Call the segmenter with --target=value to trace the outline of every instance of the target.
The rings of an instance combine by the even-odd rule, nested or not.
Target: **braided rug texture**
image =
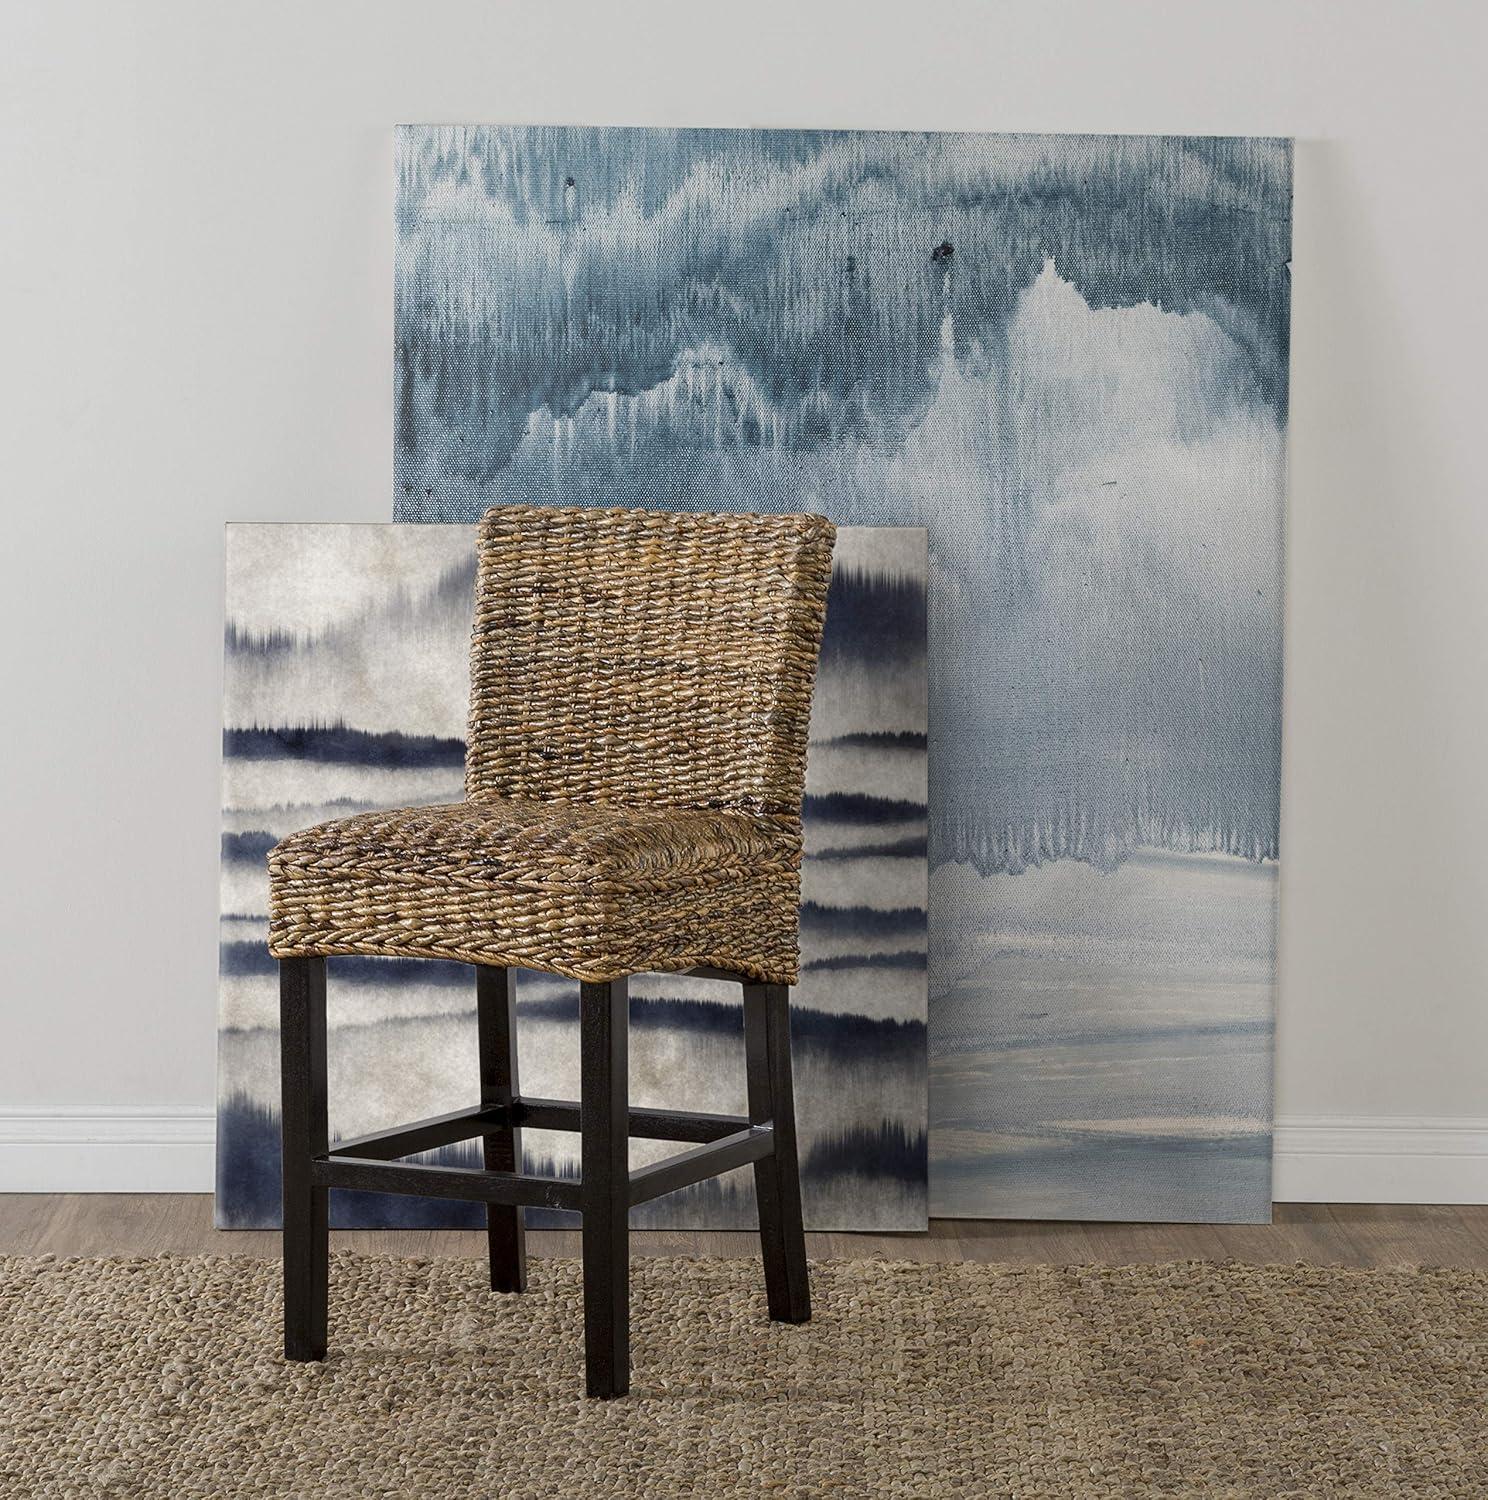
[[[541,970],[597,982],[638,972],[716,966],[778,984],[797,980],[802,798],[812,697],[829,585],[835,528],[816,515],[702,515],[647,511],[494,507],[479,526],[465,803],[360,815],[293,833],[270,853],[270,950],[276,958],[345,953],[440,958]]]
[[[579,1263],[540,1259],[524,1296],[492,1294],[483,1261],[337,1255],[332,1269],[331,1354],[323,1365],[288,1365],[280,1357],[278,1263],[248,1258],[0,1259],[0,1495],[19,1496],[554,1497],[869,1497],[1386,1496],[1481,1497],[1488,1493],[1488,1273],[1194,1263],[1108,1268],[826,1261],[813,1266],[814,1321],[799,1328],[767,1322],[757,1262],[638,1257],[633,1268],[634,1393],[613,1403],[583,1400]]]

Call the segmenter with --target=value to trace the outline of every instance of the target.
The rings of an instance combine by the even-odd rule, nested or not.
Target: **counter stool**
[[[523,1206],[578,1209],[582,1219],[587,1394],[612,1398],[628,1391],[628,1211],[632,1206],[752,1162],[770,1318],[803,1323],[810,1315],[791,1084],[788,987],[797,980],[801,810],[809,719],[835,532],[823,518],[499,506],[480,523],[464,802],[350,816],[290,835],[271,851],[270,953],[279,961],[281,989],[285,1352],[291,1360],[321,1360],[327,1349],[329,1188],[381,1191],[486,1202],[491,1287],[510,1293],[526,1288]],[[476,966],[479,1106],[330,1144],[327,1116],[325,957],[348,954],[457,960]],[[747,1117],[628,1106],[628,976],[683,972],[743,986]],[[580,1101],[526,1097],[518,1088],[514,970],[549,972],[580,981]],[[580,1180],[523,1173],[522,1128],[579,1132]],[[418,1164],[397,1159],[479,1136],[483,1168]],[[693,1148],[632,1173],[627,1161],[630,1136],[688,1143]]]

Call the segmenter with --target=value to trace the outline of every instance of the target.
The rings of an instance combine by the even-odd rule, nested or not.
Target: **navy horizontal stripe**
[[[898,822],[926,818],[926,804],[907,800],[878,797],[863,793],[845,792],[806,795],[803,802],[803,817],[844,823],[871,824]]]
[[[825,861],[843,861],[872,858],[909,858],[922,859],[926,857],[927,842],[924,835],[858,846],[835,847],[812,852],[809,858]]]
[[[929,958],[924,950],[897,950],[883,953],[852,953],[827,956],[804,961],[801,966],[803,972],[820,971],[835,971],[863,968],[925,970]]]
[[[462,739],[361,731],[340,724],[327,726],[301,726],[230,728],[223,731],[223,756],[232,759],[263,759],[342,764],[374,768],[420,769],[463,769],[465,749]]]

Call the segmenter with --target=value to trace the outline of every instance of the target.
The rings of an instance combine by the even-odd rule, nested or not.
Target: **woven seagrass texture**
[[[291,834],[270,853],[270,951],[277,957],[344,953],[442,958],[543,970],[589,980],[709,965],[784,984],[797,979],[801,806],[812,695],[828,588],[834,529],[815,516],[688,515],[646,511],[495,507],[480,523],[465,803],[361,815]]]
[[[800,816],[811,703],[835,535],[830,523],[816,516],[701,515],[643,511],[497,507],[481,520],[466,780],[467,797],[522,796]]]
[[[500,1497],[504,1500],[719,1500],[747,1496],[915,1500],[1078,1497],[1471,1497],[1488,1494],[1488,1273],[1186,1263],[1122,1267],[826,1262],[813,1266],[814,1321],[798,1328],[767,1321],[757,1261],[638,1258],[633,1268],[635,1371],[632,1395],[612,1403],[583,1400],[581,1283],[577,1261],[535,1260],[528,1294],[492,1295],[483,1259],[426,1261],[336,1255],[331,1277],[331,1352],[323,1366],[282,1360],[277,1262],[253,1259],[1,1260],[0,1493],[8,1497]]]

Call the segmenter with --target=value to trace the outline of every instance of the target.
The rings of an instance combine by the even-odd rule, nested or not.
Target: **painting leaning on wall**
[[[216,1216],[220,1228],[271,1228],[280,1216],[278,978],[267,948],[267,850],[289,831],[368,810],[461,800],[476,548],[473,526],[243,524],[227,528]],[[850,528],[838,532],[812,719],[805,803],[801,979],[793,993],[793,1036],[804,1203],[808,1225],[825,1229],[923,1230],[926,1223],[926,546],[923,531]],[[329,959],[329,1107],[333,1135],[353,1135],[468,1106],[478,1094],[474,971],[461,963],[345,957]],[[650,974],[632,980],[631,1096],[638,1105],[745,1113],[742,1008],[736,985]],[[552,975],[518,974],[518,1061],[525,1090],[537,1098],[579,1097],[578,984]],[[754,1202],[750,1168],[661,1198],[635,1211],[636,1225],[696,1228],[752,1227]],[[482,1205],[333,1191],[332,1221],[343,1227],[484,1225]],[[576,1135],[524,1130],[529,1171],[577,1172]],[[477,1143],[444,1150],[446,1161],[477,1164]],[[636,1162],[669,1153],[668,1142],[637,1142]],[[528,1209],[529,1223],[569,1217]]]
[[[839,523],[926,526],[931,553],[931,1210],[947,1215],[1253,1221],[1268,1216],[1281,707],[1281,541],[1288,366],[1291,146],[1277,139],[409,126],[397,138],[395,516],[406,521],[470,520],[491,500],[753,510],[819,509]]]

